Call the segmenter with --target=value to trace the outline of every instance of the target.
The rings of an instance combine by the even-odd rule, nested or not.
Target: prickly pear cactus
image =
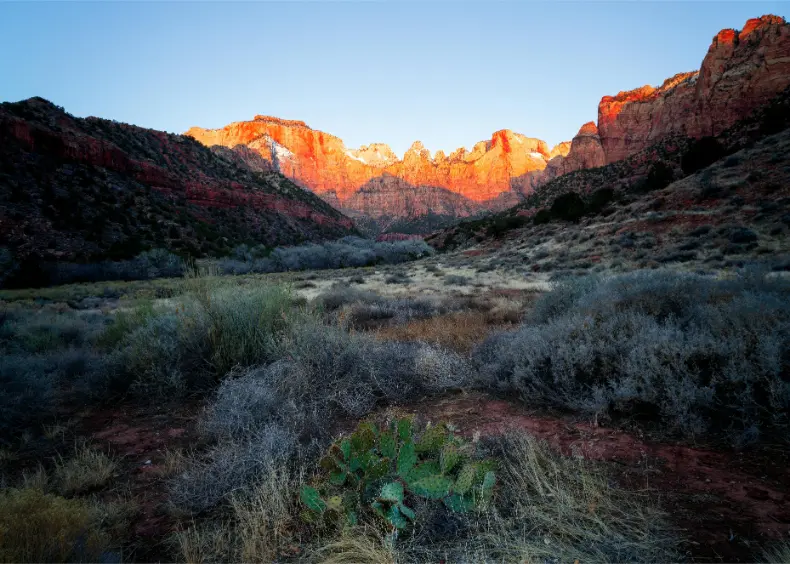
[[[306,522],[345,523],[354,525],[363,514],[375,515],[392,530],[407,529],[417,517],[411,506],[416,498],[440,502],[453,511],[461,512],[487,509],[491,503],[496,483],[495,462],[489,459],[475,459],[473,446],[454,436],[451,426],[442,423],[431,425],[418,433],[411,418],[401,418],[380,429],[371,422],[361,422],[355,432],[334,442],[319,462],[320,472],[313,484],[302,486],[300,498],[306,510],[303,515]]]

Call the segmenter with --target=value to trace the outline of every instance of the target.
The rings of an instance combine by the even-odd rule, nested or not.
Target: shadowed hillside
[[[183,255],[199,256],[224,254],[240,243],[257,243],[271,246],[337,237],[353,232],[352,222],[317,197],[295,185],[277,172],[255,173],[220,156],[190,138],[96,118],[78,119],[42,98],[32,98],[22,102],[0,104],[0,250],[21,266],[21,278],[36,278],[33,272],[42,261],[87,261],[128,258],[148,248],[165,247]]]

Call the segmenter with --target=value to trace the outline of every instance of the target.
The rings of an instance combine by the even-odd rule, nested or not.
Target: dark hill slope
[[[201,256],[222,254],[241,242],[283,245],[342,236],[354,232],[352,222],[312,193],[306,192],[278,173],[258,173],[232,162],[190,138],[96,118],[77,119],[46,100],[34,98],[20,102],[0,104],[0,251],[11,254],[17,262],[29,264],[45,261],[92,261],[130,257],[148,248],[163,247],[184,255]]]

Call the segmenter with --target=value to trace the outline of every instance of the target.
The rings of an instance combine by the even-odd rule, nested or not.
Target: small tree
[[[681,156],[681,168],[685,174],[691,174],[709,166],[724,156],[726,152],[723,146],[713,137],[707,136],[694,141],[685,153]]]
[[[556,218],[567,221],[578,222],[584,216],[586,209],[585,204],[581,197],[576,192],[571,192],[558,196],[553,202],[551,208],[551,215]]]

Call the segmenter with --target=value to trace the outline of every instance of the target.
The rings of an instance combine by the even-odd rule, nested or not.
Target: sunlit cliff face
[[[252,121],[233,123],[219,130],[191,129],[186,133],[206,145],[247,146],[283,173],[319,194],[332,195],[341,204],[348,202],[364,187],[375,187],[391,194],[404,186],[442,188],[474,203],[509,202],[501,196],[511,194],[515,185],[524,193],[559,175],[620,160],[638,152],[670,135],[695,137],[718,134],[790,85],[790,27],[777,15],[748,20],[741,31],[726,29],[715,35],[699,71],[677,73],[658,87],[646,86],[603,97],[599,103],[598,122],[584,124],[572,141],[549,148],[545,142],[506,129],[494,132],[490,140],[477,142],[470,152],[461,147],[447,155],[440,151],[433,155],[417,140],[400,160],[385,143],[377,143],[357,149],[347,149],[340,138],[310,128],[303,122],[257,115]],[[386,205],[387,198],[378,198],[375,205]],[[392,213],[403,213],[394,203]]]
[[[257,116],[253,121],[233,123],[219,130],[190,129],[187,134],[207,145],[220,145],[232,148],[239,145],[254,146],[261,157],[275,163],[280,171],[318,193],[335,192],[340,202],[344,202],[369,181],[386,173],[416,186],[420,185],[441,187],[477,202],[484,202],[510,190],[510,179],[531,171],[543,170],[551,156],[551,151],[545,142],[506,130],[495,131],[490,140],[477,143],[469,153],[463,147],[446,156],[440,151],[433,155],[417,140],[400,160],[386,144],[378,143],[356,149],[347,149],[340,138],[310,128],[299,122]]]

